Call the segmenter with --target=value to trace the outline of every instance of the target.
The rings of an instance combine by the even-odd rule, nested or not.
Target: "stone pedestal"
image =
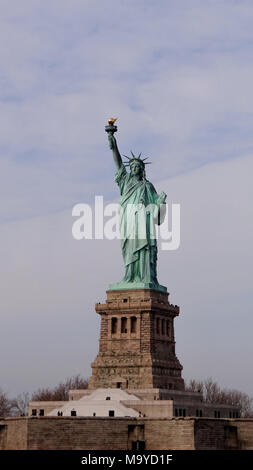
[[[179,315],[179,307],[172,305],[168,302],[168,293],[149,289],[138,289],[134,290],[108,290],[106,304],[96,304],[96,311],[101,317],[101,324],[99,348],[99,352],[92,365],[92,376],[89,383],[89,389],[104,388],[116,388],[149,389],[153,388],[175,390],[184,390],[184,382],[181,376],[182,367],[175,353],[174,318]]]

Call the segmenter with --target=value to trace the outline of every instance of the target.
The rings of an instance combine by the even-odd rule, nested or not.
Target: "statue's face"
[[[132,175],[141,177],[143,173],[143,167],[141,163],[137,161],[134,161],[131,165],[131,173]]]

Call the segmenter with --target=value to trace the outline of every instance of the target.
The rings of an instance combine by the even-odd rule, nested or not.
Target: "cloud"
[[[0,220],[5,221],[7,211],[11,220],[29,215],[41,215],[68,207],[95,192],[111,197],[110,182],[113,172],[104,130],[105,119],[112,114],[118,116],[120,149],[126,154],[130,149],[150,155],[154,162],[153,179],[159,182],[161,169],[166,177],[186,172],[211,162],[232,158],[252,151],[252,81],[253,69],[251,64],[252,10],[250,2],[205,2],[158,2],[149,1],[131,2],[122,0],[118,2],[78,1],[69,2],[64,0],[52,2],[23,0],[21,9],[17,1],[14,6],[4,2],[0,32],[1,82],[0,123],[1,130],[0,149],[0,185],[6,209],[0,213]],[[15,187],[6,181],[18,180],[19,173],[22,185],[18,182]]]

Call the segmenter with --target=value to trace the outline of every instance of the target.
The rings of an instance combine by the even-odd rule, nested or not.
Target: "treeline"
[[[20,394],[14,399],[10,399],[5,392],[0,390],[0,417],[15,416],[23,416],[27,415],[29,401],[68,401],[68,392],[72,389],[84,389],[88,388],[88,378],[82,378],[79,373],[78,375],[68,378],[63,382],[61,382],[53,388],[41,388],[31,394],[27,392]],[[209,378],[204,381],[191,380],[186,386],[186,391],[198,392],[203,395],[203,402],[208,403],[217,403],[221,404],[234,405],[238,407],[242,417],[253,417],[253,399],[247,394],[237,390],[222,388],[211,378]]]
[[[221,404],[234,405],[238,407],[240,411],[241,417],[253,417],[253,398],[246,394],[240,391],[232,389],[222,388],[218,385],[218,383],[211,378],[209,378],[204,381],[189,380],[191,381],[186,386],[186,391],[198,392],[203,394],[203,402],[212,404],[217,403]]]
[[[52,388],[49,387],[45,388],[41,388],[31,394],[27,392],[24,392],[13,399],[9,398],[5,392],[0,389],[0,417],[15,416],[26,416],[28,411],[28,405],[30,401],[68,401],[68,391],[71,389],[88,389],[88,378],[82,378],[79,373],[78,375],[68,378],[64,382],[60,382],[59,384]]]

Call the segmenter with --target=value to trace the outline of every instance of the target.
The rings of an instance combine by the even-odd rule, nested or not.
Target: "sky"
[[[181,243],[178,251],[159,251],[158,270],[160,284],[168,286],[171,302],[180,305],[180,316],[175,320],[176,352],[181,363],[185,380],[213,377],[221,386],[241,390],[253,396],[252,363],[253,346],[252,339],[252,246],[253,90],[253,6],[251,1],[123,0],[114,1],[82,0],[14,0],[0,1],[0,317],[0,387],[10,395],[54,385],[72,375],[91,376],[90,364],[98,352],[99,319],[93,304],[105,301],[105,292],[109,284],[122,279],[123,269],[119,240],[74,240],[72,236],[72,207],[79,203],[94,204],[95,195],[103,195],[105,203],[118,200],[119,194],[114,179],[115,168],[104,129],[108,117],[117,116],[119,149],[124,154],[143,152],[153,162],[147,169],[147,176],[159,191],[166,191],[169,203],[181,204]]]

